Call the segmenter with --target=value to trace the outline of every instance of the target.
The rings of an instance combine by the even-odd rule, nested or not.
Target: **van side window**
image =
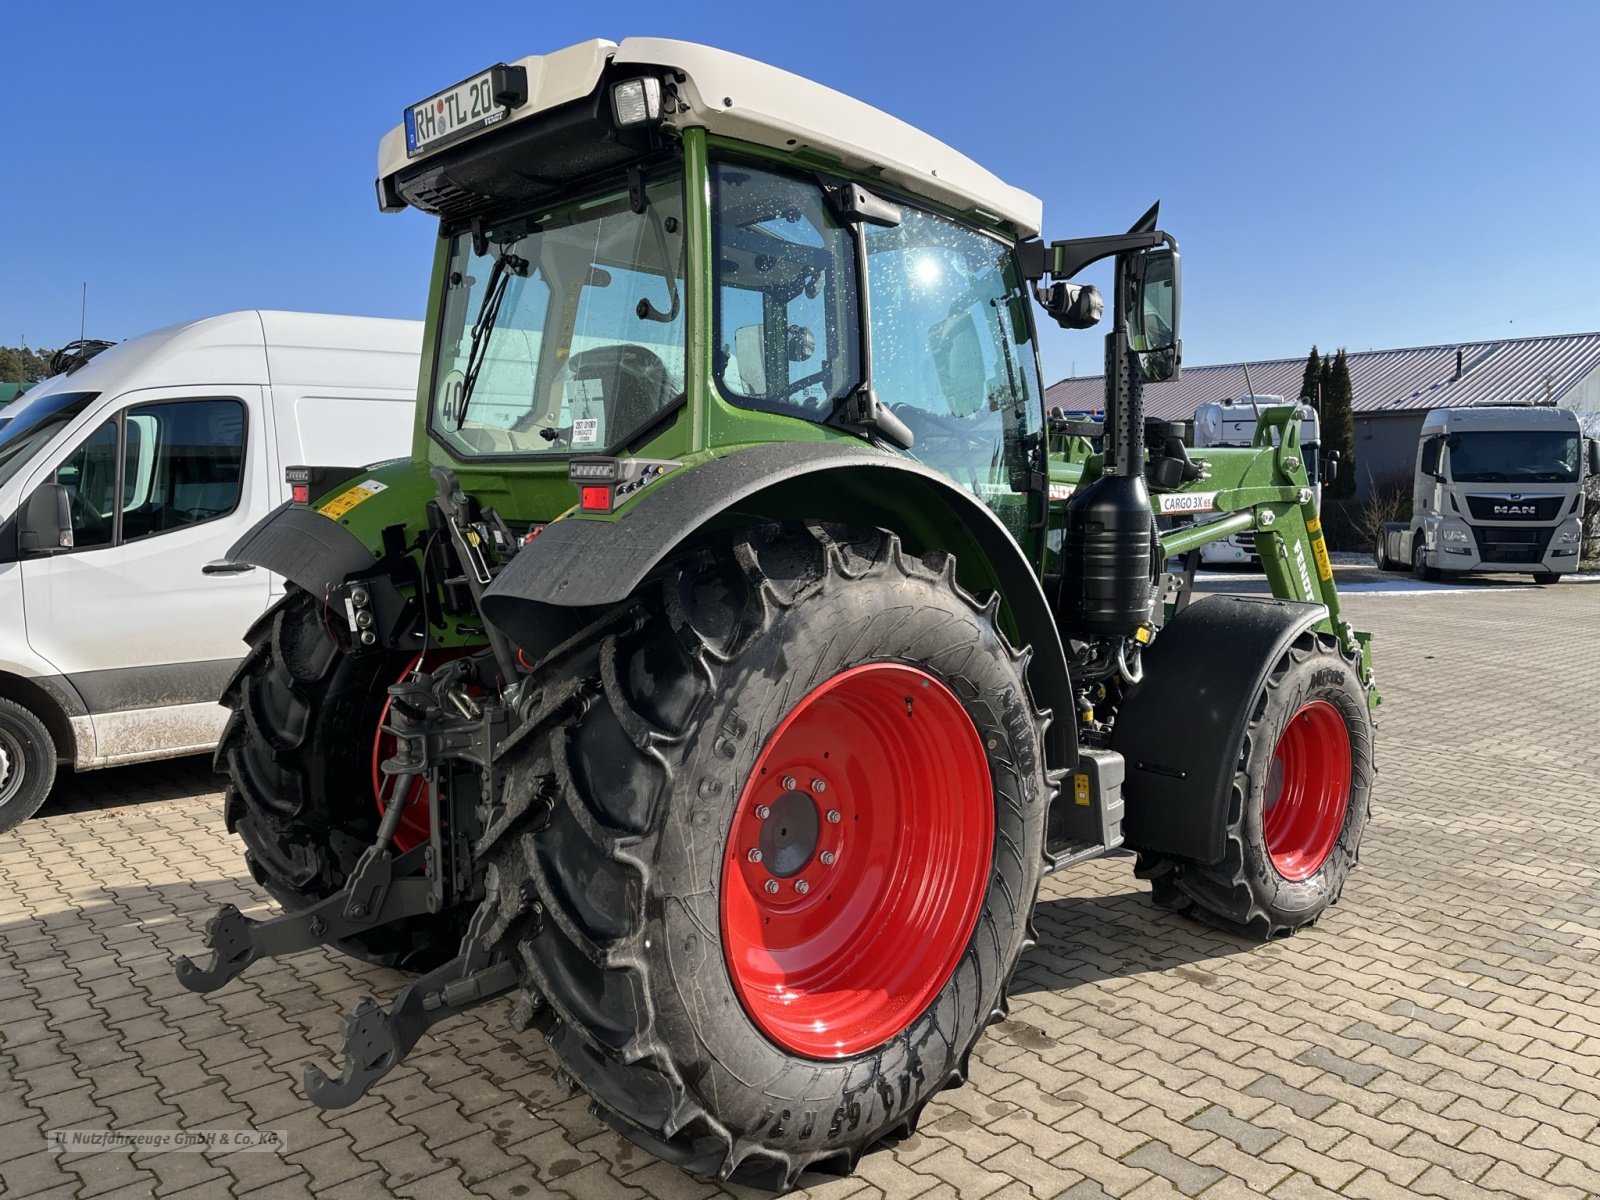
[[[239,401],[221,399],[159,403],[131,408],[125,416],[127,447],[123,492],[122,541],[132,541],[219,518],[232,512],[239,503],[242,487],[246,416],[245,408]]]
[[[113,541],[117,469],[117,423],[113,420],[100,426],[54,474],[53,481],[64,486],[69,493],[75,546],[79,548],[107,545]]]

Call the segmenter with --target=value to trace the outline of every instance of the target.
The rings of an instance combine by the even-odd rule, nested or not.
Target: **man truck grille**
[[[1481,561],[1488,563],[1533,563],[1542,560],[1554,530],[1550,528],[1532,528],[1524,526],[1474,526],[1473,531]]]
[[[1558,495],[1537,495],[1503,494],[1472,495],[1465,496],[1472,517],[1477,520],[1516,521],[1553,521],[1558,515],[1566,497]]]

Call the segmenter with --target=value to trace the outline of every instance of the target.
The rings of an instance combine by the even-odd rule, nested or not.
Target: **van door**
[[[21,562],[28,644],[68,678],[86,702],[96,733],[95,765],[205,748],[216,741],[225,712],[214,701],[244,650],[243,634],[267,605],[267,573],[257,569],[205,573],[269,506],[262,388],[162,389],[125,394],[105,420],[32,483],[62,482],[72,497],[74,549]]]

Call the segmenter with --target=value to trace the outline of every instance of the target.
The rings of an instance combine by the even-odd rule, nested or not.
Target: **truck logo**
[[[1532,516],[1537,514],[1537,506],[1529,503],[1514,504],[1510,503],[1497,503],[1491,507],[1494,515],[1528,515]]]

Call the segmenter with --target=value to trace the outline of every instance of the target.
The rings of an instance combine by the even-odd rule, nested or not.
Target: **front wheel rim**
[[[6,803],[21,792],[26,775],[26,760],[21,742],[9,729],[0,728],[0,806]]]
[[[1352,785],[1352,754],[1348,727],[1340,710],[1332,702],[1318,699],[1306,703],[1293,714],[1277,741],[1269,768],[1263,812],[1263,836],[1274,871],[1287,880],[1304,881],[1319,872],[1333,852],[1345,824]]]
[[[950,979],[971,938],[983,905],[993,856],[994,794],[983,741],[963,705],[943,683],[923,670],[897,663],[870,663],[840,673],[802,697],[767,741],[738,800],[728,838],[720,891],[721,928],[729,974],[746,1013],[769,1039],[787,1052],[820,1060],[848,1057],[879,1046],[914,1023]]]

